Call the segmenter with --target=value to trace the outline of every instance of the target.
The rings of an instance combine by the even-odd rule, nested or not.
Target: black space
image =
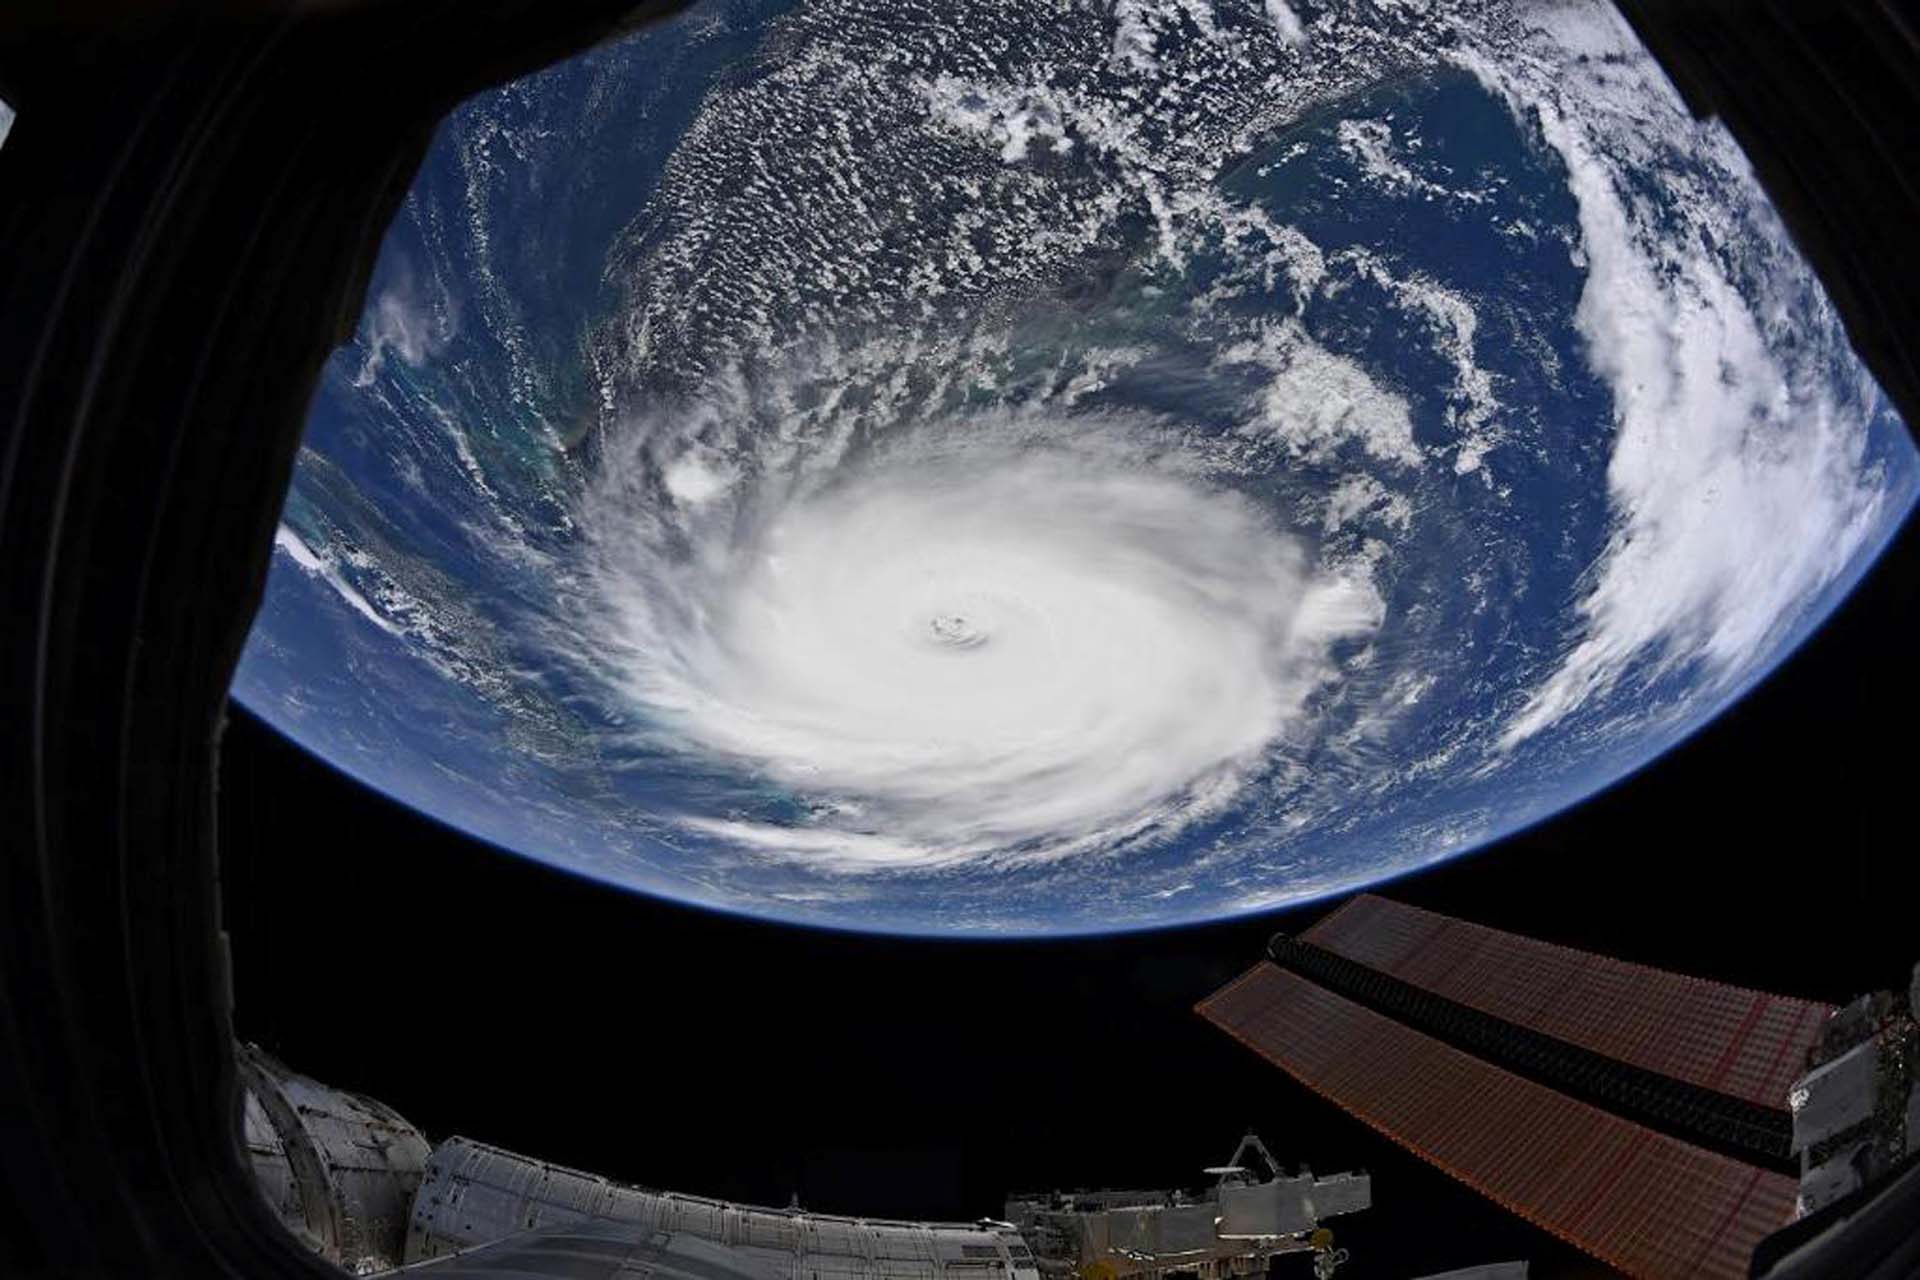
[[[632,1182],[747,1201],[878,1215],[964,1219],[998,1214],[1006,1191],[1055,1186],[1192,1185],[1253,1126],[1284,1162],[1372,1171],[1376,1208],[1332,1225],[1354,1257],[1341,1280],[1412,1275],[1501,1258],[1531,1258],[1535,1277],[1602,1274],[1604,1270],[1379,1139],[1197,1019],[1190,1006],[1255,960],[1271,931],[1299,929],[1326,906],[1207,928],[1045,944],[936,944],[777,928],[667,905],[575,879],[469,841],[334,774],[236,708],[226,737],[220,819],[240,1030],[320,1079],[385,1099],[436,1139],[457,1132]],[[1530,935],[1775,991],[1839,1001],[1899,982],[1920,953],[1909,774],[1920,685],[1912,659],[1920,570],[1920,533],[1914,525],[1825,629],[1765,684],[1699,736],[1635,778],[1543,826],[1383,890],[1401,899]],[[1304,1259],[1277,1263],[1277,1276],[1308,1276]]]

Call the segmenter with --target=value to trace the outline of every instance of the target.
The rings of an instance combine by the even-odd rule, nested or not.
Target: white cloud
[[[1329,533],[1336,532],[1364,516],[1404,532],[1410,527],[1413,513],[1412,505],[1404,495],[1392,493],[1374,477],[1365,473],[1353,473],[1343,477],[1328,497],[1322,527]]]
[[[1283,43],[1290,45],[1304,44],[1307,39],[1306,29],[1300,17],[1285,0],[1266,0],[1265,9],[1268,19]]]
[[[1255,365],[1274,372],[1258,404],[1257,416],[1241,428],[1243,434],[1275,440],[1294,455],[1320,461],[1330,457],[1342,443],[1355,443],[1377,459],[1417,467],[1423,457],[1413,438],[1409,407],[1404,397],[1378,386],[1361,366],[1316,344],[1295,321],[1262,324],[1259,336],[1227,347],[1216,359],[1220,365]]]
[[[1446,418],[1456,437],[1454,470],[1458,475],[1479,471],[1486,456],[1502,439],[1496,420],[1500,408],[1494,389],[1493,375],[1477,363],[1479,316],[1467,298],[1424,275],[1397,276],[1374,254],[1358,247],[1341,255],[1362,274],[1388,292],[1402,309],[1422,316],[1436,338],[1435,349],[1453,365],[1454,377]]]
[[[348,582],[331,560],[314,550],[289,527],[283,524],[276,529],[275,546],[284,553],[303,571],[331,587],[343,601],[379,629],[391,635],[400,635],[402,630],[381,613],[356,589]]]
[[[457,313],[451,301],[439,290],[431,298],[423,291],[410,270],[402,269],[395,278],[377,297],[365,325],[366,356],[354,380],[356,386],[369,386],[379,375],[390,351],[411,367],[418,368],[445,349],[457,326]]]
[[[1804,317],[1791,309],[1801,268],[1760,200],[1750,175],[1722,129],[1695,124],[1616,16],[1594,9],[1560,13],[1554,39],[1613,51],[1588,77],[1569,72],[1518,84],[1500,72],[1490,73],[1566,162],[1589,273],[1576,318],[1592,367],[1614,390],[1616,433],[1606,480],[1615,526],[1577,605],[1582,628],[1576,641],[1504,730],[1502,744],[1511,748],[1611,690],[1632,666],[1650,660],[1665,668],[1699,660],[1715,688],[1756,673],[1815,596],[1852,562],[1879,521],[1886,496],[1878,474],[1864,466],[1866,398],[1848,396],[1829,361],[1792,354]],[[1752,207],[1730,214],[1718,196],[1689,205],[1690,181],[1659,172],[1660,151],[1643,140],[1664,138],[1675,153],[1704,158]],[[1757,307],[1745,297],[1709,246],[1730,236],[1770,271],[1763,291],[1782,295]],[[1668,184],[1678,228],[1623,193],[1623,166]],[[1623,156],[1614,142],[1637,136],[1647,154]]]
[[[680,504],[690,507],[700,506],[723,494],[737,478],[737,472],[705,450],[694,446],[664,468],[663,482],[669,494]]]
[[[1218,43],[1220,34],[1208,0],[1114,0],[1115,31],[1112,44],[1112,63],[1146,74],[1158,71],[1158,46],[1161,33],[1168,30],[1179,31],[1183,18],[1195,28],[1204,42]]]

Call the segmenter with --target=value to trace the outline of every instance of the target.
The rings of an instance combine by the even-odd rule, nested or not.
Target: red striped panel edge
[[[1788,1222],[1797,1189],[1792,1179],[1683,1143],[1494,1067],[1264,961],[1198,1006],[1203,1016],[1315,1091],[1396,1142],[1520,1216],[1631,1276],[1668,1280],[1684,1277],[1742,1278],[1758,1241]]]
[[[1805,1070],[1806,1055],[1833,1009],[1826,1004],[1748,990],[1530,939],[1365,894],[1356,897],[1301,935],[1306,941],[1483,1012],[1628,1063],[1762,1105],[1784,1110],[1791,1083]]]

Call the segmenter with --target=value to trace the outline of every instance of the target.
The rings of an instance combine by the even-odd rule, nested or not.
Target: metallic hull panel
[[[427,1280],[711,1280],[778,1280],[775,1273],[742,1258],[736,1251],[695,1238],[654,1233],[631,1223],[590,1222],[525,1234],[456,1255],[407,1267],[395,1274]]]
[[[379,1102],[327,1086],[290,1070],[256,1046],[241,1045],[236,1052],[245,1094],[243,1119],[245,1147],[261,1193],[290,1232],[324,1258],[355,1274],[367,1274],[399,1265],[413,1196],[430,1150],[425,1138],[399,1115]]]
[[[769,1280],[1038,1280],[1039,1273],[1017,1231],[960,1224],[906,1223],[746,1207],[694,1196],[645,1190],[519,1155],[456,1136],[435,1148],[416,1198],[405,1243],[409,1264],[443,1257],[530,1231],[595,1222],[630,1223],[645,1232],[722,1245]]]

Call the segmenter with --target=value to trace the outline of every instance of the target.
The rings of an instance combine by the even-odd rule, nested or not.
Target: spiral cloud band
[[[660,469],[672,502],[643,505],[634,491],[602,492],[588,511],[602,550],[594,588],[605,671],[664,744],[734,763],[808,799],[813,820],[801,827],[687,815],[687,826],[757,847],[860,866],[927,866],[985,858],[1033,861],[1166,833],[1219,810],[1258,774],[1265,750],[1302,717],[1335,643],[1378,625],[1380,603],[1365,580],[1311,572],[1306,552],[1254,502],[1192,475],[1144,470],[1111,442],[1083,436],[1079,453],[999,440],[966,447],[917,445],[842,467],[819,485],[728,484],[688,458]]]

